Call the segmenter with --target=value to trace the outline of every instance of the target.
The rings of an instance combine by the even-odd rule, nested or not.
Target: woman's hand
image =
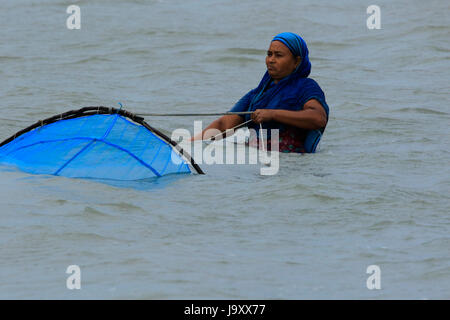
[[[271,121],[280,122],[280,123],[308,130],[312,130],[324,128],[326,126],[328,119],[325,110],[319,101],[315,99],[311,99],[305,103],[302,110],[295,111],[278,109],[256,109],[252,115],[252,119],[258,124],[262,122]]]
[[[271,121],[274,119],[274,115],[276,111],[277,110],[271,109],[256,109],[252,114],[251,118],[254,122],[258,124],[261,123]]]

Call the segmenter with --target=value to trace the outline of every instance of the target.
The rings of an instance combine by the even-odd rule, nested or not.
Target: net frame
[[[35,129],[58,121],[71,119],[100,114],[112,115],[117,114],[129,119],[145,128],[158,137],[171,145],[173,149],[183,158],[184,158],[190,167],[193,168],[196,173],[200,174],[204,174],[203,170],[198,165],[191,156],[174,141],[165,134],[149,125],[144,118],[126,110],[102,106],[88,106],[75,110],[71,110],[39,121],[17,132],[0,143],[0,147],[4,146],[22,135]]]

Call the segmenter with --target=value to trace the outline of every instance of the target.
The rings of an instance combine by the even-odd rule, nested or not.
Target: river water
[[[450,107],[450,5],[448,1],[379,1],[372,3],[354,0],[334,1],[199,0],[115,1],[3,0],[0,15],[0,141],[40,119],[83,106],[102,105],[116,107],[120,101],[129,112],[200,113],[228,111],[241,96],[257,85],[265,70],[264,57],[272,36],[288,30],[302,35],[309,46],[313,77],[324,90],[330,109],[330,119],[318,153],[311,155],[281,154],[278,174],[261,176],[259,165],[200,165],[206,174],[162,179],[145,184],[114,185],[88,180],[31,175],[5,167],[0,168],[0,299],[450,299],[449,133]],[[162,117],[147,119],[150,124],[168,133],[180,127],[193,131],[194,119],[206,125],[215,118]],[[73,3],[81,8],[81,30],[68,30],[66,8]],[[67,266],[78,265],[81,271],[81,290],[67,290]],[[368,5],[375,4],[381,8],[381,29],[367,29]],[[379,275],[381,289],[368,290],[368,277]],[[367,273],[368,266],[376,265],[381,273]]]

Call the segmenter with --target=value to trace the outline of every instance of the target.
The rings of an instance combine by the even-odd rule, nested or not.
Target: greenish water
[[[380,1],[382,30],[367,30],[367,5],[355,0],[314,2],[282,1],[215,1],[77,1],[82,13],[81,30],[66,29],[66,1],[3,1],[0,13],[0,91],[1,103],[0,136],[5,138],[40,119],[83,106],[98,105],[116,106],[119,101],[131,112],[225,112],[248,90],[256,87],[265,70],[264,54],[273,35],[290,30],[301,34],[308,43],[312,65],[311,77],[323,87],[331,111],[329,124],[317,155],[280,154],[280,170],[275,176],[260,176],[258,165],[202,165],[207,174],[163,179],[141,186],[114,186],[94,181],[47,176],[35,176],[5,168],[0,168],[0,298],[131,299],[444,299],[450,298],[449,176],[450,62],[448,1]],[[148,123],[169,132],[179,127],[193,131],[193,118],[147,118]],[[67,266],[80,265],[82,290],[66,289]],[[381,270],[381,290],[367,290],[367,266],[378,265]]]

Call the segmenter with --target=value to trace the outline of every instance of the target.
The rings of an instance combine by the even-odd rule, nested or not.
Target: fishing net
[[[173,141],[161,132],[149,126],[142,118],[124,110],[104,107],[88,107],[67,112],[38,122],[14,135],[0,144],[0,164],[13,165],[24,171],[35,174],[49,174],[69,177],[103,179],[126,180],[138,180],[164,176],[170,174],[195,173],[203,173],[193,159]]]

